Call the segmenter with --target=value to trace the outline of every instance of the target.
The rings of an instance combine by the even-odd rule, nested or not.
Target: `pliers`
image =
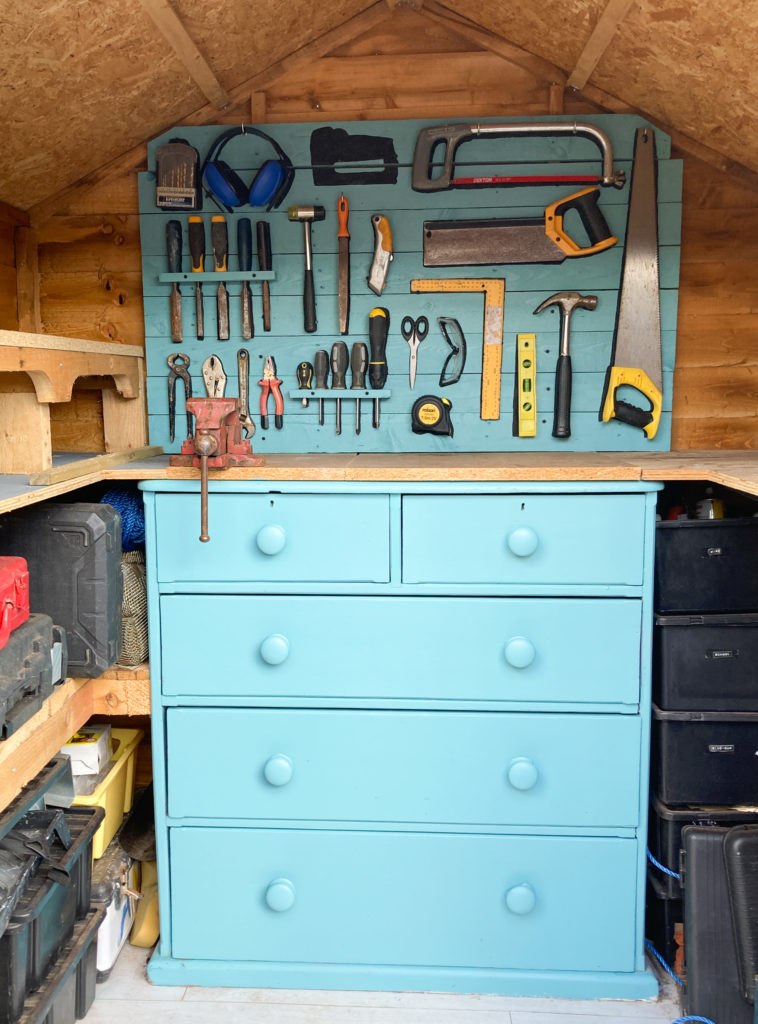
[[[275,359],[269,355],[264,362],[262,379],[258,382],[262,390],[260,400],[261,428],[267,431],[269,419],[267,409],[267,404],[269,393],[274,394],[275,406],[275,425],[277,429],[281,429],[283,425],[283,401],[280,388],[282,381],[277,378]]]
[[[176,384],[177,378],[181,378],[184,384],[185,402],[192,397],[192,389],[191,380],[188,370],[190,363],[189,357],[183,353],[173,353],[166,359],[169,367],[168,386],[169,437],[172,443],[175,437]],[[191,413],[187,410],[187,437],[193,437],[193,418]]]
[[[227,379],[221,360],[217,355],[211,355],[202,363],[202,373],[207,397],[211,398],[224,397]]]

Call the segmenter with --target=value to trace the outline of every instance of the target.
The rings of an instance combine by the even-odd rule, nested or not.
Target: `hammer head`
[[[325,220],[325,208],[322,206],[297,206],[294,205],[289,207],[287,212],[289,221],[311,222]]]
[[[591,310],[595,309],[599,300],[596,295],[583,295],[576,291],[565,291],[556,293],[545,300],[534,310],[535,315],[553,304],[559,305],[562,313],[568,317],[575,308],[579,308]]]

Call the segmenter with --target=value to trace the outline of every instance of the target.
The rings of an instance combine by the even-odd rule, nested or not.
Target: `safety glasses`
[[[451,385],[460,380],[464,369],[466,357],[466,340],[460,325],[456,319],[451,317],[438,317],[438,323],[442,333],[451,351],[446,358],[440,376],[439,383],[441,387]]]

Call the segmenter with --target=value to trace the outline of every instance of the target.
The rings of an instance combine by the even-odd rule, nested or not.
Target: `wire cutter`
[[[401,332],[403,337],[408,343],[410,347],[410,367],[409,371],[410,389],[414,389],[417,365],[417,351],[420,344],[427,336],[429,328],[429,323],[426,316],[421,316],[414,320],[411,316],[404,316],[401,325]]]
[[[277,376],[275,360],[270,354],[264,361],[263,378],[258,382],[262,390],[260,401],[261,426],[263,430],[267,430],[269,421],[267,406],[269,393],[273,394],[275,402],[275,425],[277,429],[281,429],[283,425],[283,401],[280,386],[282,382]]]
[[[224,397],[227,379],[221,360],[217,355],[211,355],[202,363],[202,373],[207,397],[211,398]]]
[[[173,353],[166,359],[169,368],[168,383],[169,438],[172,443],[175,437],[176,383],[180,377],[184,384],[185,402],[192,397],[192,389],[191,380],[188,370],[190,363],[190,359],[185,353]],[[187,437],[193,437],[193,418],[191,413],[187,410]]]

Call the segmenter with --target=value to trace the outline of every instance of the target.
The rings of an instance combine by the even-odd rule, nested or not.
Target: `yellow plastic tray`
[[[93,840],[93,860],[101,857],[123,820],[124,815],[131,810],[134,795],[135,783],[136,751],[139,743],[144,735],[144,730],[112,728],[112,738],[119,741],[118,747],[115,753],[113,767],[90,796],[76,796],[73,802],[75,806],[101,806],[105,812],[105,817]]]

